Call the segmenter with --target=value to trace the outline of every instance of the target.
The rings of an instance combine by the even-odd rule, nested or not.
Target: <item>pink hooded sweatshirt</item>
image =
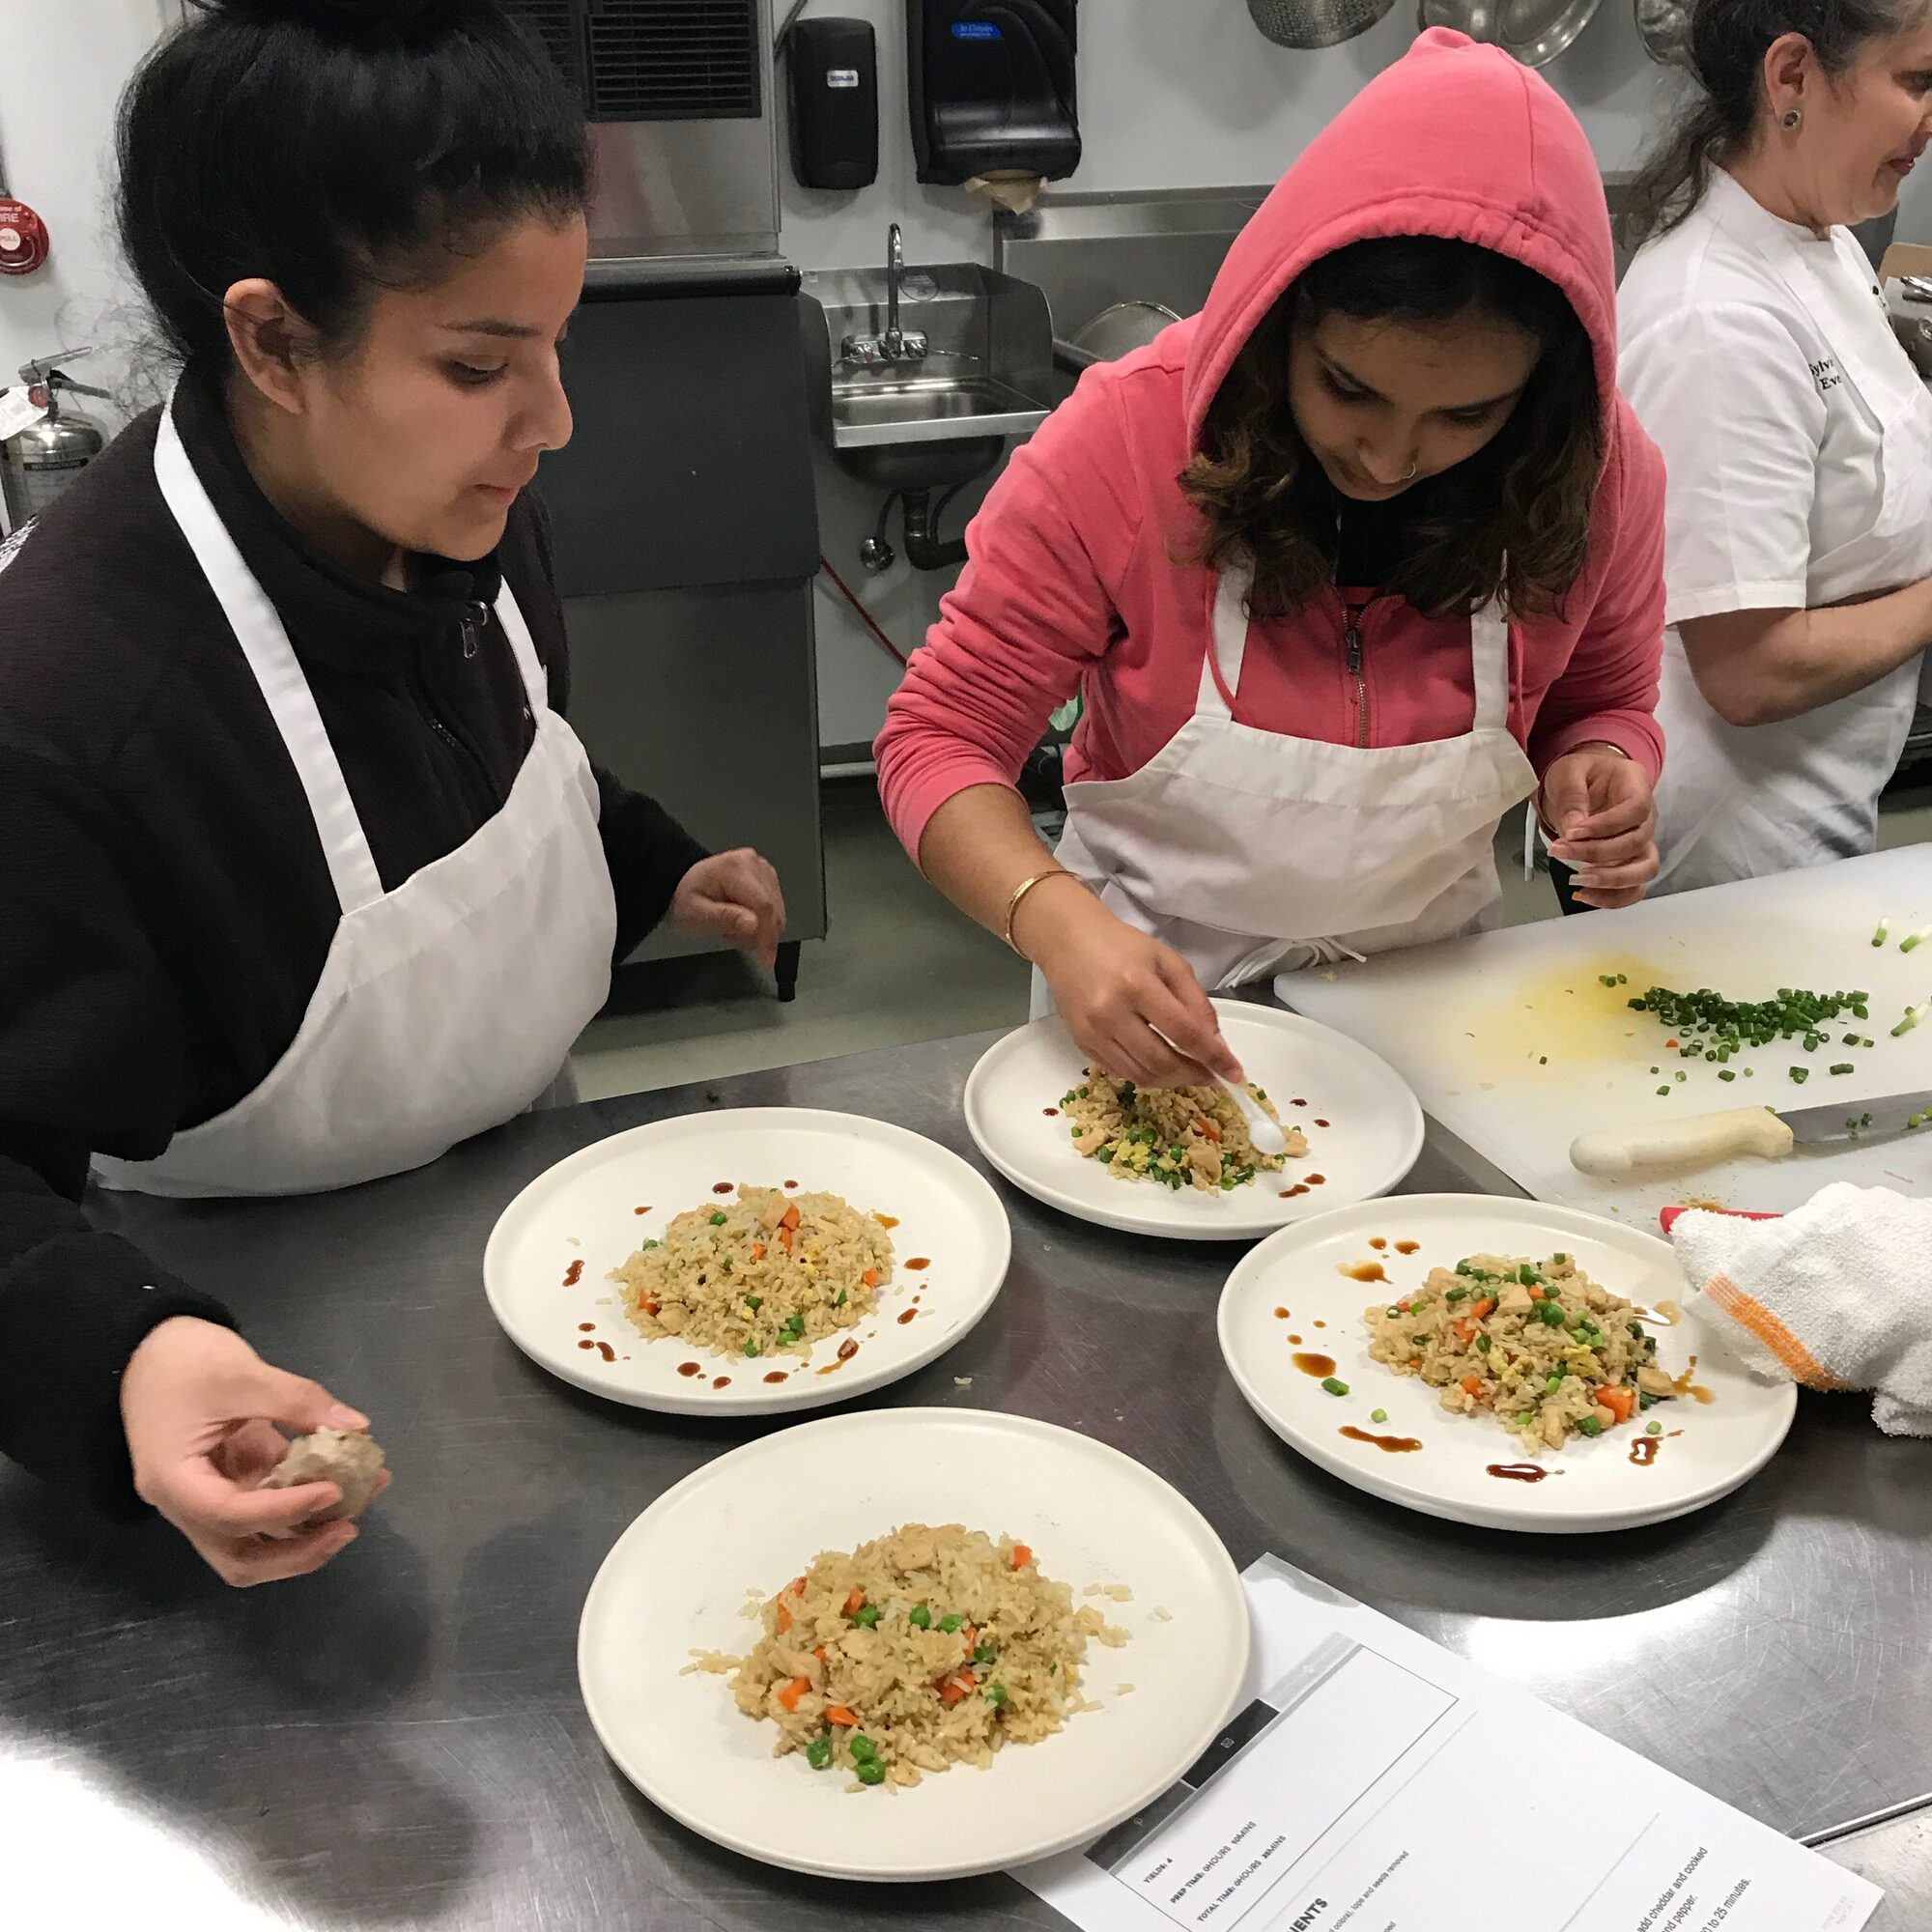
[[[897,835],[916,860],[928,818],[953,793],[986,781],[1011,785],[1055,708],[1080,689],[1085,706],[1065,760],[1068,780],[1118,780],[1144,766],[1190,717],[1211,631],[1214,574],[1181,561],[1199,520],[1178,486],[1213,398],[1249,334],[1311,262],[1358,240],[1416,233],[1466,241],[1516,258],[1561,288],[1592,339],[1606,433],[1588,559],[1561,616],[1512,623],[1511,729],[1539,772],[1585,741],[1610,742],[1657,776],[1663,741],[1653,717],[1664,617],[1662,461],[1617,392],[1613,257],[1602,179],[1578,123],[1548,85],[1502,51],[1435,28],[1362,92],[1305,151],[1233,244],[1204,310],[1121,361],[1094,367],[1011,461],[967,532],[971,559],[893,699],[876,749],[882,798]],[[1428,618],[1401,598],[1383,597],[1364,613],[1365,744],[1388,747],[1463,735],[1474,723],[1469,620]],[[1255,624],[1234,704],[1238,722],[1288,736],[1352,744],[1363,727],[1344,642],[1345,608],[1332,586],[1290,618]]]

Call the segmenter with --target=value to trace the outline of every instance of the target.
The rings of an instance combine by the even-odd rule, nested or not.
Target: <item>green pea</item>
[[[863,1605],[854,1615],[852,1620],[857,1626],[867,1629],[875,1628],[880,1620],[881,1613],[878,1605],[867,1604]]]
[[[1387,1411],[1382,1408],[1376,1408],[1371,1415],[1371,1421],[1376,1424],[1384,1424],[1388,1421]]]
[[[1551,1373],[1546,1379],[1546,1394],[1556,1394],[1562,1387],[1566,1377],[1561,1373]]]
[[[660,1242],[655,1239],[647,1239],[641,1243],[642,1250],[654,1250],[660,1246]]]
[[[806,1756],[809,1764],[815,1770],[824,1770],[831,1760],[833,1747],[829,1738],[821,1737],[812,1740],[806,1747]]]
[[[954,1634],[960,1629],[964,1621],[963,1616],[958,1613],[947,1613],[941,1620],[939,1626],[942,1633],[950,1634]]]
[[[744,1297],[745,1306],[754,1313],[762,1306],[762,1297],[756,1295],[749,1294]]]
[[[1487,1353],[1491,1351],[1492,1346],[1492,1338],[1486,1333],[1478,1336],[1476,1340],[1476,1348],[1479,1352]]]
[[[1603,1425],[1594,1415],[1588,1415],[1578,1421],[1577,1425],[1578,1432],[1586,1436],[1594,1437],[1601,1434]]]
[[[981,1642],[975,1649],[973,1661],[980,1665],[989,1664],[995,1661],[997,1653],[994,1646],[989,1642]]]
[[[752,1340],[745,1345],[744,1354],[748,1357],[758,1357],[761,1353],[761,1347],[757,1341]]]
[[[717,1226],[724,1225],[727,1218],[726,1214],[721,1210],[713,1213],[710,1218],[710,1225]]]
[[[922,1605],[914,1607],[908,1614],[908,1621],[912,1626],[923,1630],[930,1627],[932,1620],[930,1610],[926,1605]]]
[[[855,1775],[861,1783],[869,1786],[876,1786],[884,1781],[886,1775],[886,1768],[875,1760],[869,1760],[855,1766]]]
[[[1662,1424],[1658,1421],[1652,1421],[1647,1425],[1646,1434],[1654,1436],[1662,1434]]]
[[[983,1693],[986,1701],[997,1709],[1004,1706],[1008,1701],[1008,1692],[1004,1685],[995,1682],[988,1685]]]
[[[876,1749],[869,1738],[862,1733],[855,1733],[848,1742],[848,1751],[855,1764],[864,1764],[873,1761],[876,1756]]]

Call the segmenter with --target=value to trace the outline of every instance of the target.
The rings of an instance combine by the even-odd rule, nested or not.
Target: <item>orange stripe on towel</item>
[[[1768,1348],[1801,1384],[1822,1391],[1842,1391],[1850,1387],[1826,1371],[1779,1318],[1738,1288],[1729,1278],[1719,1273],[1707,1280],[1704,1293],[1723,1311]]]

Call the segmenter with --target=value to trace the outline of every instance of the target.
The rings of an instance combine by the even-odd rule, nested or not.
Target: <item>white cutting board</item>
[[[1932,1001],[1932,938],[1907,955],[1899,942],[1932,921],[1932,846],[1916,846],[1803,871],[1660,898],[1627,910],[1558,919],[1280,978],[1276,989],[1290,1007],[1356,1037],[1386,1059],[1412,1086],[1427,1113],[1534,1198],[1576,1206],[1654,1227],[1657,1209],[1693,1198],[1742,1209],[1789,1210],[1835,1179],[1932,1195],[1932,1132],[1776,1162],[1743,1158],[1680,1179],[1610,1183],[1573,1170],[1567,1152],[1577,1134],[1752,1103],[1783,1108],[1842,1100],[1849,1116],[1870,1097],[1932,1087],[1932,1019],[1899,1039],[1889,1035],[1907,1006]],[[1662,1050],[1667,1030],[1627,1003],[1654,983],[1685,992],[1708,986],[1735,1001],[1766,999],[1779,987],[1869,992],[1869,1021],[1835,1025],[1823,1047],[1806,1055],[1801,1038],[1743,1052],[1729,1063],[1739,1079],[1722,1084],[1714,1065]],[[1870,1051],[1840,1045],[1847,1031],[1874,1038]],[[1869,944],[1882,916],[1892,929],[1883,949]],[[1622,973],[1630,983],[1605,989],[1600,977]],[[1834,1078],[1826,1069],[1847,1060],[1857,1071]],[[1788,1077],[1793,1064],[1810,1067],[1803,1085]]]

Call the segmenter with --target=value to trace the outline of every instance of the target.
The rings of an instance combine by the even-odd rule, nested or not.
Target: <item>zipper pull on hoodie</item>
[[[487,626],[490,614],[488,607],[480,602],[470,601],[461,623],[462,650],[465,661],[471,660],[476,656],[484,630]]]

